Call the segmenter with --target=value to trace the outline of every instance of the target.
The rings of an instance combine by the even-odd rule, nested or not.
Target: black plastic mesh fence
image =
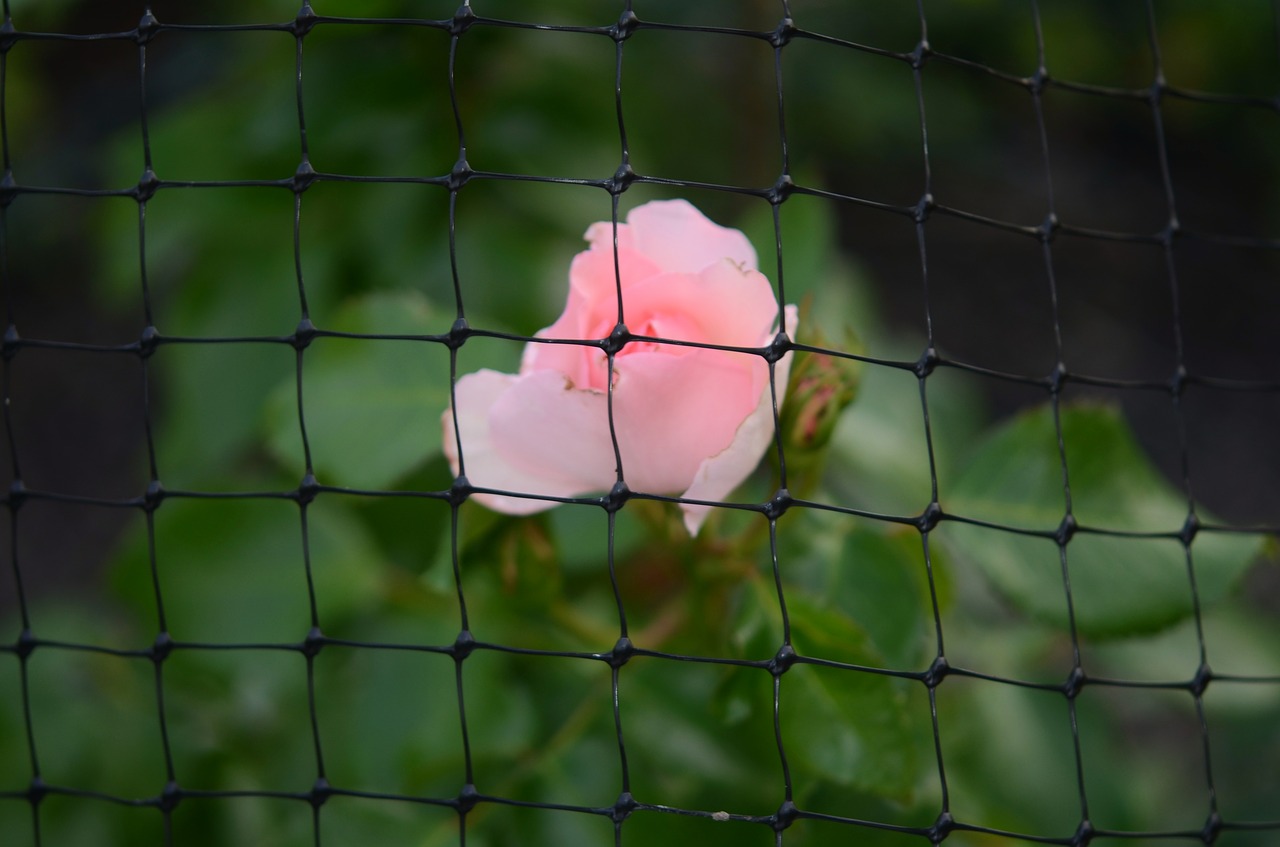
[[[1273,330],[1280,305],[1280,8],[1274,3],[746,3],[393,3],[218,6],[6,3],[0,39],[0,257],[5,293],[6,570],[0,662],[0,828],[3,844],[706,843],[1273,843],[1280,838],[1280,602],[1271,552],[1280,533],[1280,390]],[[827,458],[807,466],[786,431],[785,385],[773,384],[776,466],[711,510],[721,535],[692,542],[670,523],[669,495],[619,486],[530,519],[495,518],[440,458],[440,418],[461,375],[514,357],[555,312],[578,231],[659,197],[685,197],[753,233],[780,305],[809,299],[800,321],[751,354],[771,364],[807,352],[860,384]],[[668,342],[628,328],[620,292],[618,332],[582,341],[612,360],[627,344]],[[966,472],[957,457],[985,434],[975,417],[1019,412]],[[818,339],[807,326],[848,319],[859,340]]]

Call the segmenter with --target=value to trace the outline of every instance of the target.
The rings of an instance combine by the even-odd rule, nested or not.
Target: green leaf
[[[863,367],[857,401],[844,412],[833,434],[823,483],[837,503],[889,514],[920,514],[928,504],[931,494],[931,467],[918,379],[912,371],[879,365]],[[940,369],[926,382],[933,452],[933,467],[941,483],[954,478],[954,469],[987,422],[983,402],[973,382],[959,378],[953,369]],[[878,343],[872,338],[866,338],[871,354],[909,362],[918,356],[920,348],[900,343]]]
[[[299,642],[307,635],[311,618],[300,509],[288,500],[172,498],[155,513],[155,553],[166,623],[176,640],[219,642]],[[319,623],[330,633],[352,616],[377,602],[386,566],[371,539],[337,496],[322,495],[308,507],[307,540]],[[145,539],[139,536],[120,558],[113,577],[117,589],[145,621],[156,620],[156,604],[151,584]]]
[[[779,697],[784,746],[793,765],[812,789],[815,781],[854,788],[880,797],[906,799],[916,784],[920,759],[903,681],[882,674],[800,662],[783,675]],[[885,660],[872,645],[865,629],[841,610],[824,604],[796,588],[785,593],[794,647],[801,656],[870,667],[885,667]],[[780,610],[770,582],[756,579],[745,590],[735,627],[735,637],[747,658],[758,659],[775,652],[780,644]],[[759,670],[738,667],[729,673],[716,693],[717,711],[726,723],[741,724],[751,720],[760,732],[765,705],[754,695]],[[927,709],[921,708],[916,718],[927,717]]]
[[[1081,632],[1101,637],[1154,631],[1175,623],[1191,613],[1193,605],[1184,547],[1177,538],[1125,537],[1076,532],[1066,550],[1076,625]],[[1155,469],[1143,453],[1118,409],[1108,405],[1084,404],[1062,408],[1061,421],[1075,516],[1081,527],[1134,533],[1179,533],[1188,513],[1186,501]],[[944,511],[951,514],[1042,533],[1055,531],[1065,516],[1065,501],[1052,412],[1047,406],[1024,413],[997,430],[980,448],[943,500]],[[1015,607],[1032,616],[1064,627],[1067,622],[1067,605],[1058,547],[1052,538],[948,522],[939,535],[959,555],[973,562]],[[1190,547],[1200,602],[1205,605],[1223,597],[1261,550],[1261,540],[1246,535],[1200,532]],[[1199,513],[1202,522],[1214,522],[1210,516]]]
[[[353,339],[320,337],[303,354],[303,410],[316,476],[324,483],[364,489],[385,489],[440,453],[442,435],[440,417],[449,404],[450,375],[448,353],[442,345],[416,340]],[[371,293],[348,302],[325,329],[356,333],[422,335],[441,331],[443,318],[434,317],[424,297],[414,291]],[[281,382],[268,400],[266,422],[270,450],[286,466],[301,468],[301,439],[296,403],[296,379]]]
[[[917,670],[925,664],[925,634],[932,634],[933,615],[920,535],[913,527],[894,526],[888,531],[876,531],[859,522],[847,537],[832,576],[831,593],[832,602],[865,629],[875,646],[895,669]],[[934,549],[931,556],[936,560],[939,553]],[[946,571],[934,568],[938,576]]]
[[[818,509],[793,509],[779,528],[779,554],[786,591],[814,598],[824,598],[824,602],[858,624],[889,669],[921,670],[933,655],[933,609],[920,534],[914,527],[864,519]],[[945,607],[950,595],[949,571],[936,544],[930,551],[939,603]]]
[[[882,674],[800,663],[789,671],[782,681],[783,738],[788,751],[797,758],[797,765],[833,782],[886,797],[907,797],[915,785],[919,765],[902,681]],[[839,611],[824,609],[799,596],[787,598],[796,648],[802,655],[882,667],[885,661],[874,652],[863,629]]]

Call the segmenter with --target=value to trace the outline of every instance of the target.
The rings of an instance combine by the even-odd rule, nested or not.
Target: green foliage
[[[317,476],[328,483],[363,489],[387,489],[441,451],[439,424],[433,413],[449,406],[449,356],[444,346],[409,340],[370,340],[323,336],[315,341],[305,356],[302,404],[306,414],[307,435]],[[421,336],[440,330],[443,321],[431,312],[424,297],[416,292],[385,292],[358,298],[339,308],[327,329],[344,333]],[[283,466],[300,467],[301,438],[299,434],[297,379],[288,379],[276,387],[266,405],[268,445]]]
[[[303,565],[303,534],[297,505],[285,500],[216,500],[174,499],[155,515],[155,557],[161,564],[161,587],[170,632],[180,641],[273,643],[301,641],[311,625],[306,572]],[[385,566],[374,540],[340,503],[321,497],[308,510],[307,536],[319,619],[335,625],[360,610],[369,610],[376,601]],[[155,606],[145,538],[137,538],[122,556],[114,574],[119,592],[144,619],[153,617]]]
[[[1085,530],[1073,536],[1065,552],[1076,625],[1081,632],[1098,635],[1125,635],[1158,629],[1180,621],[1193,612],[1187,550],[1178,538],[1187,515],[1187,501],[1149,464],[1117,408],[1093,404],[1063,407],[1059,415],[1074,517]],[[1067,603],[1057,545],[1043,534],[1057,531],[1065,516],[1064,485],[1053,412],[1045,406],[1023,414],[996,430],[980,447],[943,502],[948,512],[993,524],[1041,533],[1036,535],[989,529],[975,524],[959,524],[946,534],[957,550],[977,566],[1018,609],[1061,626],[1067,623]],[[1262,551],[1258,537],[1206,531],[1197,535],[1189,549],[1199,602],[1208,606],[1224,596]],[[1090,534],[1091,529],[1136,533],[1137,538]],[[1202,514],[1199,520],[1216,524],[1212,517]]]

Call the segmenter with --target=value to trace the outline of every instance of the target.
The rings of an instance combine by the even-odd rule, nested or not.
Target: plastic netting
[[[1274,575],[1255,569],[1232,594],[1206,566],[1220,540],[1259,551],[1280,537],[1274,285],[1279,267],[1280,8],[1255,5],[1003,3],[965,10],[921,4],[750,3],[418,4],[304,4],[300,11],[6,3],[0,46],[5,427],[9,465],[0,798],[4,843],[587,843],[1015,843],[1270,843],[1280,836],[1280,691]],[[878,281],[885,326],[862,327],[859,345],[809,343],[790,326],[757,354],[770,363],[804,352],[862,370],[845,459],[827,488],[801,493],[783,434],[774,445],[778,474],[712,511],[743,533],[768,533],[759,562],[776,627],[734,656],[663,634],[664,563],[620,566],[638,511],[677,499],[627,488],[577,499],[487,548],[476,538],[506,532],[441,471],[438,422],[450,395],[426,392],[526,343],[552,307],[531,294],[578,246],[562,235],[655,196],[691,196],[734,222],[754,214],[762,263],[782,304],[808,292],[816,315],[860,308],[810,284],[838,254]],[[851,660],[850,633],[792,597],[800,563],[785,540],[848,524],[908,547],[922,591],[923,660]],[[1038,405],[1056,485],[1053,523],[1009,521],[993,500],[1037,502],[1038,491],[999,491],[1016,476],[964,477],[947,456],[978,434],[953,396],[963,388],[1000,414]],[[1168,481],[1130,477],[1156,513],[1140,517],[1071,484],[1095,476],[1087,448],[1123,437],[1070,411],[1102,398],[1122,408]],[[566,614],[537,584],[561,554],[617,618],[565,624],[582,645],[504,630],[494,616],[533,594],[520,616]],[[631,678],[726,706],[707,719],[768,758],[724,759]],[[995,576],[997,591],[938,551],[950,542],[1047,561],[1055,592]],[[1101,607],[1169,593],[1155,608],[1183,621],[1165,640],[1090,638]],[[1079,598],[1071,564],[1102,543],[1145,580]],[[904,441],[910,452],[878,468],[856,445],[877,404]],[[842,587],[863,594],[866,617],[898,610],[871,580]],[[438,456],[420,475],[376,471],[413,450]],[[431,303],[397,296],[342,309],[357,290],[427,291]],[[611,356],[639,337],[624,333],[584,341]],[[1024,631],[1008,622],[1030,609],[1060,621]],[[835,556],[855,575],[865,550],[845,544]],[[809,231],[827,228],[840,250],[822,253]],[[859,724],[904,747],[877,752]],[[121,601],[99,588],[108,562]],[[529,116],[552,113],[557,135]]]

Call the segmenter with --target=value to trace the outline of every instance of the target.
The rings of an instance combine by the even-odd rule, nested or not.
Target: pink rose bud
[[[829,442],[842,413],[856,398],[861,372],[861,361],[838,356],[801,351],[797,357],[781,418],[785,452],[789,459],[793,456],[802,461],[806,455],[822,451]],[[798,339],[807,345],[831,349],[821,332],[810,323],[804,338]],[[861,353],[861,344],[846,330],[843,350]]]
[[[460,472],[457,445],[459,435],[471,485],[539,496],[572,497],[608,491],[616,483],[617,469],[610,435],[607,392],[612,378],[614,424],[626,482],[630,490],[710,501],[722,500],[748,477],[772,442],[774,433],[768,363],[760,355],[647,341],[630,341],[616,354],[611,377],[603,350],[588,345],[528,343],[518,376],[485,369],[458,379],[454,389],[459,433],[455,433],[452,409],[443,414],[444,450],[456,475]],[[778,328],[779,306],[768,279],[757,270],[755,251],[742,232],[712,223],[687,201],[655,201],[635,208],[617,228],[617,258],[627,327],[634,336],[757,349],[770,344]],[[566,307],[555,323],[536,334],[547,339],[604,339],[618,323],[612,223],[600,222],[587,229],[588,248],[572,261]],[[473,498],[500,513],[529,514],[557,505],[545,500],[476,493]],[[710,507],[682,503],[688,532],[696,534]],[[791,353],[774,366],[778,395],[784,397]],[[786,306],[788,332],[796,331],[796,307]]]

